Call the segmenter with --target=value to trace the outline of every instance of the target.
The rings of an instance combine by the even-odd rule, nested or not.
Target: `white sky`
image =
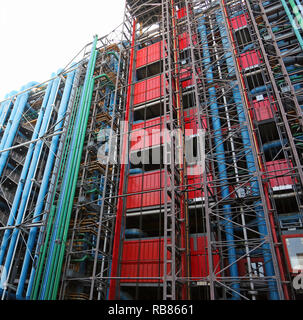
[[[40,0],[0,0],[0,102],[6,94],[13,90],[19,90],[21,86],[31,81],[43,82],[49,79],[52,73],[63,67],[82,49],[84,45],[92,41],[95,34],[99,36],[106,35],[114,29],[123,21],[124,7],[125,0],[52,0],[48,1]]]

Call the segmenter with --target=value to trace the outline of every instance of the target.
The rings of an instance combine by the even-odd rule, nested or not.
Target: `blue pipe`
[[[298,8],[299,8],[300,11],[303,18],[303,7],[300,2],[299,0],[295,0]]]
[[[246,123],[247,123],[241,99],[240,91],[238,86],[235,82],[230,84],[233,85],[233,96],[237,111],[238,117],[240,124],[240,128],[242,140],[244,146],[251,146],[251,143]],[[256,217],[258,224],[258,230],[263,237],[267,237],[268,233],[265,221],[261,200],[254,203],[256,213]],[[262,246],[264,259],[265,263],[265,268],[267,276],[274,276],[274,271],[270,249],[269,244],[263,244]],[[250,147],[247,151],[245,154],[246,161],[249,174],[253,176],[256,171],[253,154]],[[273,281],[269,281],[268,287],[269,285],[270,297],[273,300],[278,300],[279,298],[276,285]],[[252,194],[255,196],[259,196],[260,194],[257,178],[253,178],[251,184]],[[227,34],[225,28],[220,28],[220,33],[222,38],[226,38]],[[229,68],[230,70],[234,65],[233,60],[229,59],[229,56],[227,56],[227,65],[231,64]],[[219,27],[220,25],[220,19],[223,19],[221,12],[216,16]],[[224,49],[228,51],[229,44],[224,43]]]
[[[53,228],[53,232],[52,237],[50,242],[50,246],[48,251],[48,255],[45,268],[45,272],[42,284],[41,293],[39,299],[43,300],[45,296],[48,278],[51,263],[54,252],[54,247],[60,219],[62,212],[61,212],[63,204],[64,198],[63,196],[59,198],[57,209],[57,213]],[[96,56],[93,51],[92,51],[87,69],[84,83],[83,88],[90,87],[90,78],[89,73],[91,65],[95,63]],[[66,185],[67,183],[68,175],[65,173],[62,183],[60,195],[64,195],[65,194],[64,190],[68,187]],[[79,105],[80,106],[84,105],[89,98],[84,89],[81,97]],[[75,124],[75,129],[79,125],[81,112],[81,107],[77,113]],[[76,137],[73,133],[70,150],[76,147],[75,146]],[[66,165],[68,168],[71,164],[72,160],[72,152],[71,152]]]
[[[6,149],[12,146],[16,132],[17,132],[22,115],[24,109],[26,105],[29,95],[29,90],[19,96],[16,100],[6,128],[3,135],[0,146],[0,150]],[[4,167],[5,167],[7,159],[9,155],[9,151],[1,153],[0,158],[0,176],[2,175]],[[21,91],[33,86],[32,82],[21,88]]]
[[[35,209],[33,216],[33,223],[36,223],[40,221],[40,217],[44,204],[44,200],[45,196],[48,191],[50,177],[55,159],[55,154],[56,154],[60,137],[59,135],[52,137],[52,140],[45,169],[38,196]],[[30,230],[29,234],[26,248],[27,248],[23,263],[16,294],[18,298],[22,298],[22,294],[23,292],[31,256],[32,251],[34,246],[38,229],[39,228],[35,227]],[[75,70],[74,72],[69,73],[67,77],[63,94],[58,113],[57,119],[57,123],[54,131],[57,132],[61,130],[63,125],[63,121],[66,112],[75,74]]]
[[[30,144],[26,157],[23,167],[18,185],[8,220],[7,225],[8,226],[14,225],[15,216],[18,209],[19,202],[23,192],[23,188],[28,171],[32,157],[34,146],[34,144]],[[50,82],[44,97],[39,117],[36,124],[32,137],[32,140],[37,139],[38,135],[43,118],[45,108],[48,102],[49,97],[53,82]],[[2,265],[3,260],[11,231],[11,230],[7,229],[4,233],[0,249],[0,265]]]
[[[5,101],[2,103],[1,104],[0,123],[0,133],[3,131],[3,127],[4,125],[10,110],[10,108],[12,104],[13,100],[13,96],[18,93],[16,92],[18,91],[12,91],[12,92],[6,95],[5,98],[12,98],[9,100]]]
[[[244,112],[243,105],[242,105],[240,92],[238,86],[235,86],[233,90],[234,99],[236,104],[239,121],[241,125],[241,133],[242,139],[244,146],[250,146],[251,143],[246,125],[246,118]],[[258,226],[258,231],[260,232],[260,236],[264,238],[268,236],[268,231],[266,225],[263,209],[261,201],[256,201],[254,205],[256,213],[256,218]],[[275,275],[269,243],[262,244],[263,253],[266,275],[272,277]],[[247,167],[249,174],[253,176],[256,171],[253,155],[250,148],[246,151],[246,159]],[[268,285],[270,298],[272,300],[279,300],[279,295],[277,289],[276,283],[273,281],[269,281]],[[260,192],[258,183],[257,178],[252,178],[251,185],[252,195],[256,196],[260,196]]]
[[[32,180],[35,174],[37,167],[38,162],[40,158],[42,148],[44,141],[40,140],[36,142],[33,154],[31,163],[28,172],[25,183],[24,190],[23,190],[15,225],[19,225],[22,221],[30,193],[33,182]],[[56,78],[53,83],[51,92],[46,109],[45,110],[41,126],[39,133],[39,137],[43,136],[47,130],[55,101],[57,96],[57,92],[60,84],[60,78]],[[10,268],[15,247],[20,230],[17,228],[15,228],[12,233],[10,243],[6,257],[5,263],[4,265],[7,271]],[[6,281],[4,273],[1,278],[1,288],[3,287],[3,283]]]
[[[218,163],[219,176],[222,184],[221,189],[222,198],[228,198],[229,196],[227,173],[222,134],[221,131],[221,124],[219,114],[218,105],[216,101],[216,93],[214,87],[210,87],[208,90],[209,94],[212,123],[215,134],[214,135],[216,156]],[[228,242],[228,259],[230,266],[230,276],[234,278],[238,278],[238,270],[236,260],[236,251],[234,247],[234,234],[232,222],[231,205],[223,205],[224,215],[228,221],[224,224],[226,239],[227,244]],[[206,27],[204,22],[204,18],[200,18],[198,22],[198,29],[203,45],[203,51],[204,65],[207,70],[206,77],[209,84],[213,83],[213,76],[209,50],[207,40],[207,36]],[[240,284],[238,282],[231,284],[231,288],[235,291],[232,292],[232,300],[239,300]],[[231,55],[227,58],[231,59]]]

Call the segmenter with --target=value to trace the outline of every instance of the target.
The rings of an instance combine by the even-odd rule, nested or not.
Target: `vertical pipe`
[[[221,181],[221,193],[223,198],[228,198],[229,196],[227,173],[226,169],[225,152],[223,144],[223,140],[221,130],[221,125],[218,106],[216,100],[216,92],[214,86],[210,86],[208,90],[212,122],[214,131],[215,148],[218,165],[219,176]],[[229,222],[232,220],[231,205],[224,205],[223,207],[224,215],[227,220],[224,226],[225,230],[226,238],[228,245],[228,261],[230,265],[230,274],[232,278],[238,278],[238,270],[236,260],[237,260],[234,239],[234,232],[232,222]],[[203,62],[206,70],[209,70],[206,72],[207,84],[213,84],[213,77],[210,56],[208,45],[207,34],[204,18],[200,18],[198,24],[198,29],[203,45]],[[231,285],[233,290],[232,297],[233,300],[237,300],[240,298],[238,294],[240,291],[240,284],[237,282]]]
[[[20,199],[22,195],[24,185],[28,171],[31,162],[32,156],[34,149],[34,144],[32,143],[29,147],[23,167],[18,185],[10,212],[10,214],[8,219],[7,226],[13,225],[15,221],[15,216],[17,212]],[[49,97],[52,89],[53,81],[51,81],[48,85],[43,101],[38,119],[32,136],[32,140],[35,140],[38,136],[40,128],[43,118],[45,109],[48,103]],[[0,249],[0,265],[2,264],[9,238],[11,233],[11,229],[6,229],[3,236]],[[16,100],[15,104],[18,102]],[[18,96],[19,100],[21,99]]]
[[[111,273],[112,280],[111,278],[110,283],[109,294],[108,296],[109,300],[114,300],[116,297],[116,291],[117,279],[116,281],[118,266],[119,252],[121,231],[123,211],[123,198],[126,167],[125,163],[127,151],[128,133],[128,127],[130,116],[130,109],[131,93],[133,77],[134,52],[135,48],[136,24],[136,20],[134,20],[133,23],[132,37],[131,50],[129,70],[127,95],[125,115],[125,120],[122,137],[123,140],[122,145],[121,161],[122,160],[120,171],[120,179],[119,184],[117,210],[115,227],[112,258]]]
[[[40,217],[44,203],[44,199],[47,192],[48,191],[49,181],[52,170],[59,141],[60,137],[61,136],[57,135],[52,140],[46,165],[45,170],[41,184],[40,189],[36,203],[37,203],[33,216],[33,223],[40,221]],[[26,253],[23,262],[16,294],[18,298],[22,298],[23,291],[29,264],[30,263],[31,255],[35,241],[38,229],[39,228],[35,227],[30,229],[30,230],[26,247]],[[63,119],[64,119],[68,103],[70,97],[70,93],[72,88],[75,71],[69,73],[67,77],[63,94],[62,98],[58,112],[57,121],[54,131],[56,132],[61,130],[63,125]]]
[[[37,167],[38,162],[42,151],[43,141],[39,140],[34,147],[34,150],[31,162],[26,179],[20,203],[16,220],[14,225],[18,225],[22,222],[26,209],[27,203],[28,203],[33,182],[32,179],[34,178]],[[43,137],[46,131],[47,131],[51,115],[54,108],[54,104],[56,99],[60,83],[60,77],[54,80],[51,92],[46,109],[42,118],[42,123],[39,132],[39,137]],[[20,229],[15,228],[12,233],[12,234],[4,266],[5,270],[9,270],[11,266],[12,260],[13,255],[18,238],[20,233]],[[6,275],[3,273],[1,277],[1,288],[6,279]],[[9,272],[7,276],[9,276]]]

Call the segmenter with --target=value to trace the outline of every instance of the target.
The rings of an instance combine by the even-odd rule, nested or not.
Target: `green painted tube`
[[[44,243],[41,247],[41,253],[39,256],[38,264],[32,292],[31,295],[31,300],[36,300],[38,296],[38,292],[40,280],[41,280],[42,270],[44,259],[46,254],[47,246],[49,239],[52,225],[55,211],[55,206],[52,205],[52,210],[54,210],[50,212],[50,217],[47,222],[46,237]],[[61,168],[63,168],[62,164],[64,163],[64,158],[67,157],[68,147],[68,142],[69,138],[68,137],[67,140],[64,146],[63,155],[63,156],[60,162],[59,172],[58,177],[56,183],[55,189],[56,191],[60,175],[62,175],[63,169]],[[72,117],[71,123],[73,124],[75,119],[76,112],[72,112],[74,113],[70,116]],[[69,136],[72,130],[72,126],[71,125],[68,129],[67,135]],[[76,101],[75,101],[73,106],[73,110],[75,110],[74,106],[75,108]],[[81,87],[79,93],[80,95],[81,93]]]
[[[281,2],[290,21],[293,29],[299,42],[302,49],[303,49],[303,40],[301,35],[299,31],[296,27],[296,24],[290,11],[285,0],[281,0]],[[289,0],[291,1],[293,0]]]
[[[43,243],[41,247],[42,252],[42,256],[45,256],[46,252],[46,246],[45,244],[47,244],[50,234],[50,230],[53,220],[56,207],[54,206],[53,205],[50,211],[50,215],[48,221],[46,233],[46,236],[44,244]],[[39,263],[38,266],[36,273],[37,276],[36,276],[34,280],[33,291],[31,295],[31,300],[36,300],[37,298],[39,285],[43,264]]]
[[[75,166],[77,162],[77,158],[79,157],[79,147],[81,147],[81,136],[83,133],[83,121],[85,121],[87,99],[89,99],[89,94],[91,86],[93,71],[95,66],[96,56],[95,46],[94,49],[92,58],[93,60],[89,74],[90,79],[87,87],[85,91],[84,101],[80,107],[80,125],[76,128],[76,138],[73,150],[72,158],[72,162],[70,165],[68,174],[67,179],[65,194],[63,194],[63,202],[57,235],[57,242],[55,243],[52,258],[49,275],[48,276],[46,290],[45,299],[50,299],[54,283],[53,279],[55,276],[55,271],[57,268],[57,261],[60,248],[62,241],[62,235],[64,231],[65,225],[66,214],[68,199],[73,199],[75,195],[70,194],[70,190],[73,186],[74,181],[73,177],[77,176],[75,173]],[[81,162],[81,157],[82,151],[79,158]]]
[[[302,17],[298,7],[297,8],[297,4],[293,1],[295,0],[289,0],[289,2],[293,10],[293,12],[295,16],[297,19],[298,23],[300,26],[303,31],[303,17]]]
[[[93,62],[89,74],[90,80],[88,85],[85,91],[85,97],[82,106],[80,106],[81,117],[80,118],[80,126],[76,130],[76,139],[75,146],[73,150],[72,160],[72,164],[70,166],[67,178],[67,185],[65,194],[63,194],[63,205],[60,218],[59,225],[59,230],[57,234],[57,239],[60,241],[55,244],[53,258],[51,262],[51,269],[49,273],[49,277],[47,281],[46,299],[50,299],[53,289],[54,282],[53,279],[55,274],[54,270],[58,270],[58,265],[57,261],[60,250],[62,244],[62,235],[69,226],[66,222],[66,217],[69,211],[70,207],[68,201],[73,201],[75,191],[77,182],[77,172],[79,171],[82,153],[83,146],[87,124],[89,113],[89,109],[91,102],[91,93],[93,89],[93,79],[92,79],[97,53],[95,49],[96,43],[95,43],[93,55]],[[71,187],[74,192],[70,193]],[[62,264],[60,268],[60,274],[61,272]],[[89,102],[87,105],[87,99]]]
[[[73,262],[84,262],[86,260],[94,259],[90,256],[89,255],[85,255],[84,257],[77,259],[72,259]]]
[[[92,79],[89,95],[89,102],[85,113],[84,130],[80,133],[82,133],[79,153],[78,152],[78,157],[76,166],[76,170],[73,175],[72,195],[67,198],[68,204],[67,218],[65,224],[63,238],[60,244],[60,249],[58,265],[56,269],[56,275],[54,283],[54,287],[51,299],[55,300],[57,295],[59,284],[61,276],[61,271],[64,257],[65,245],[67,238],[70,221],[72,211],[74,195],[76,190],[76,186],[78,178],[78,174],[80,167],[81,160],[86,131],[89,115],[89,111],[91,103],[94,86],[95,77],[94,79]]]

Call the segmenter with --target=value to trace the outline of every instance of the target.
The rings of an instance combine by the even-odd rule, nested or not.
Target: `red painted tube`
[[[116,297],[116,292],[117,280],[114,278],[118,276],[117,275],[119,256],[120,241],[121,231],[123,212],[123,199],[125,172],[125,162],[127,161],[122,161],[120,172],[120,179],[118,195],[119,195],[117,206],[116,222],[115,227],[115,233],[114,238],[112,259],[111,272],[111,278],[109,292],[109,300],[114,300]],[[129,122],[130,114],[131,88],[133,71],[134,51],[135,40],[136,20],[133,20],[133,29],[131,49],[130,64],[129,70],[128,85],[128,90],[127,95],[126,106],[125,121]],[[126,124],[123,130],[123,134],[122,159],[124,160],[126,154],[128,143],[128,127]]]
[[[289,295],[286,283],[285,282],[285,277],[281,254],[279,248],[277,247],[278,241],[273,217],[271,204],[269,200],[268,188],[266,184],[264,184],[264,191],[267,205],[269,212],[269,217],[274,244],[275,249],[277,257],[277,260],[279,267],[281,278],[283,284],[283,288],[284,296],[285,300],[289,300]],[[265,172],[264,171],[264,165],[261,158],[258,144],[256,139],[256,135],[254,130],[253,133],[256,149],[258,156],[258,160],[261,171]],[[235,41],[233,36],[231,32],[232,27],[231,26],[230,21],[228,21],[229,32],[232,40],[232,45],[236,54],[237,51],[234,45]],[[249,105],[248,95],[244,89],[244,93],[246,104]],[[242,75],[240,72],[240,77],[243,89],[245,87],[244,80]],[[222,1],[224,9],[225,15],[228,18],[227,12],[225,6],[225,0]],[[253,125],[250,113],[249,115],[249,122],[253,130],[253,126]],[[240,71],[239,59],[237,59],[237,66]]]

